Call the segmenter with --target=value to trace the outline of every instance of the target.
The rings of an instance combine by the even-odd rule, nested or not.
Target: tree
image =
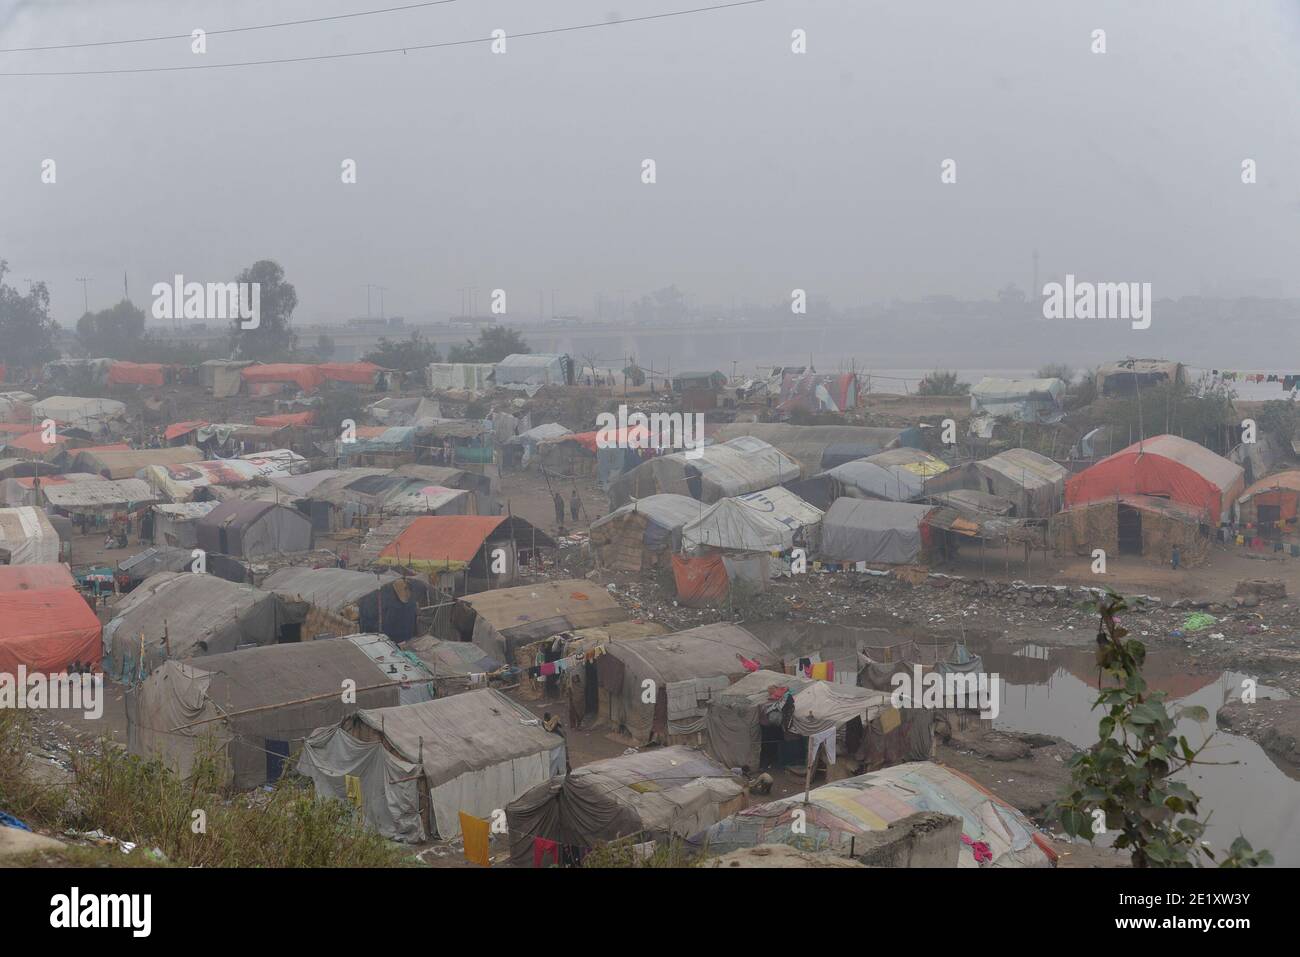
[[[1036,373],[1036,377],[1041,379],[1060,378],[1067,386],[1071,384],[1075,374],[1073,368],[1065,363],[1047,363],[1039,368]]]
[[[318,336],[315,348],[316,354],[323,360],[327,360],[333,356],[336,350],[335,340],[327,334],[322,334]]]
[[[85,313],[77,323],[77,336],[83,347],[94,357],[139,360],[139,347],[144,336],[146,319],[144,312],[126,298],[115,305],[102,311]]]
[[[1202,390],[1183,383],[1164,383],[1141,387],[1139,394],[1109,400],[1100,413],[1100,424],[1108,425],[1118,442],[1135,442],[1139,439],[1162,434],[1178,434],[1223,455],[1239,441],[1240,416],[1236,413],[1230,392],[1222,384]]]
[[[1103,685],[1093,708],[1106,710],[1098,725],[1099,741],[1087,751],[1074,755],[1068,764],[1072,771],[1071,790],[1051,805],[1050,814],[1060,822],[1068,835],[1090,840],[1107,829],[1119,831],[1113,846],[1129,850],[1134,867],[1185,867],[1198,865],[1202,856],[1214,862],[1217,856],[1202,840],[1206,825],[1199,818],[1199,798],[1184,782],[1172,780],[1177,771],[1206,762],[1197,760],[1212,736],[1195,749],[1175,729],[1179,718],[1208,721],[1208,712],[1200,706],[1185,707],[1170,715],[1165,706],[1165,692],[1151,691],[1142,676],[1146,650],[1142,642],[1129,638],[1116,616],[1128,608],[1125,598],[1110,592],[1098,602],[1097,666],[1113,683]],[[1250,867],[1273,862],[1269,851],[1255,852],[1245,837],[1237,837],[1219,867]]]
[[[4,277],[9,269],[7,261],[0,259],[0,363],[19,369],[29,369],[58,358],[60,353],[53,343],[59,325],[49,318],[49,294],[45,282],[34,283],[26,296],[21,296],[15,288],[4,283]]]
[[[408,340],[391,340],[381,337],[376,347],[361,357],[363,361],[370,362],[385,368],[407,372],[423,371],[430,363],[440,362],[440,354],[436,344],[424,338],[417,331],[412,333]]]
[[[448,358],[449,362],[496,363],[510,355],[528,353],[532,351],[518,330],[504,326],[496,325],[486,327],[480,331],[478,341],[467,340],[465,346],[453,346],[449,351]]]
[[[945,396],[963,395],[969,393],[970,384],[958,381],[958,373],[952,371],[936,370],[927,375],[920,383],[917,391],[918,395]]]
[[[232,322],[232,335],[234,351],[241,358],[266,360],[287,357],[296,347],[297,337],[291,329],[290,320],[298,301],[295,286],[285,281],[283,268],[276,262],[262,259],[238,274],[237,282],[258,284],[260,309],[257,328],[241,328],[242,320],[237,316]]]

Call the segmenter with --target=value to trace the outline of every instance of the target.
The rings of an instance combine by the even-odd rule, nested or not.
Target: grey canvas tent
[[[377,574],[369,572],[337,568],[311,568],[298,566],[279,569],[262,581],[262,587],[288,598],[307,602],[313,607],[305,622],[303,639],[313,638],[320,634],[340,635],[358,633],[381,633],[396,641],[407,641],[417,635],[419,608],[434,603],[428,599],[433,590],[424,579],[412,577],[405,578],[393,573]]]
[[[699,750],[678,746],[598,760],[531,788],[505,807],[513,867],[533,867],[535,841],[540,839],[582,852],[602,844],[626,838],[639,843],[688,836],[747,806],[743,782]]]
[[[211,752],[224,761],[227,783],[239,790],[277,781],[293,750],[316,729],[337,722],[357,708],[397,705],[400,687],[351,641],[331,640],[246,649],[187,661],[168,661],[127,694],[128,748],[131,754],[159,758],[180,776],[188,775],[198,759]],[[356,703],[344,703],[344,681],[355,682]]]
[[[840,498],[828,510],[822,526],[821,555],[828,560],[890,564],[907,564],[920,560],[923,551],[922,522],[933,506],[864,499]]]
[[[660,493],[683,494],[710,505],[722,498],[759,490],[798,479],[801,472],[796,462],[778,449],[761,440],[750,437],[740,437],[724,443],[706,446],[699,450],[678,452],[651,458],[621,476],[609,486],[610,506],[618,507],[634,499]]]
[[[744,660],[775,668],[781,664],[773,651],[747,630],[731,623],[714,623],[666,635],[609,643],[603,656],[596,660],[600,716],[641,743],[653,740],[668,744],[698,742],[705,727],[705,708],[711,695],[749,672]]]
[[[920,446],[921,434],[915,427],[893,428],[836,425],[822,426],[804,426],[781,423],[738,423],[722,424],[713,437],[721,443],[742,436],[751,436],[762,440],[779,449],[798,463],[804,477],[809,477],[843,462],[871,455],[886,449],[902,446]]]
[[[602,567],[626,571],[639,571],[657,564],[678,547],[682,527],[699,516],[705,507],[701,502],[687,496],[667,493],[652,495],[629,502],[593,522],[590,529],[590,540]]]
[[[295,509],[265,501],[229,501],[223,503],[198,520],[195,527],[198,547],[208,552],[249,559],[310,551],[313,543],[313,532],[310,519]]]
[[[346,798],[346,775],[360,779],[363,815],[367,824],[386,837],[417,843],[434,836],[447,841],[460,835],[459,811],[486,819],[526,790],[563,772],[566,766],[564,738],[544,730],[535,716],[494,689],[482,689],[414,705],[360,710],[332,727],[321,727],[306,740],[297,769],[314,780],[318,795]]]
[[[962,465],[926,479],[923,493],[928,496],[958,489],[972,489],[1015,502],[1015,518],[1047,518],[1059,511],[1064,503],[1065,484],[1069,471],[1051,459],[1027,449],[1010,449],[983,460]]]
[[[244,644],[268,645],[283,641],[297,641],[309,606],[248,585],[236,584],[210,574],[159,572],[146,580],[114,608],[114,617],[103,629],[105,673],[126,684],[142,679],[167,658],[184,658],[232,651]]]

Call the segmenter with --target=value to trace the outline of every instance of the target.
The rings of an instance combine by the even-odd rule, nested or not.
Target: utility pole
[[[127,272],[124,269],[123,276],[123,282],[124,300],[129,301],[129,289]]]
[[[83,294],[84,312],[89,313],[88,300],[88,284],[94,279],[85,277],[77,277],[75,280],[83,285]]]

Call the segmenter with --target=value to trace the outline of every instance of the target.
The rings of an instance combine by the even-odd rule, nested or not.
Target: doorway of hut
[[[1131,506],[1120,504],[1118,508],[1118,545],[1120,554],[1140,555],[1142,550],[1142,519],[1140,510]]]

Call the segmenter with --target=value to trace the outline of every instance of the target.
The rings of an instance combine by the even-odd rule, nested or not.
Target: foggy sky
[[[1032,249],[1040,250],[1040,284],[1069,271],[1087,280],[1152,282],[1156,298],[1211,292],[1299,295],[1300,159],[1300,5],[1290,0],[1107,2],[977,0],[871,3],[860,0],[780,0],[699,15],[510,41],[507,55],[491,55],[486,36],[685,9],[710,0],[462,0],[442,7],[211,38],[203,60],[182,40],[104,48],[0,54],[0,72],[180,65],[328,53],[484,36],[482,44],[389,56],[181,73],[69,77],[0,77],[0,257],[10,260],[12,281],[47,279],[56,319],[73,323],[83,307],[78,276],[89,276],[92,309],[118,300],[126,270],[135,302],[147,306],[149,286],[181,272],[188,280],[223,281],[261,257],[279,260],[300,294],[296,322],[332,321],[366,313],[366,282],[386,286],[385,310],[413,318],[459,310],[462,286],[507,289],[511,315],[536,316],[539,290],[562,311],[590,315],[595,293],[636,295],[675,282],[698,304],[785,300],[796,286],[843,307],[942,293],[983,299],[1010,281],[1029,291]],[[188,32],[383,7],[381,0],[222,1],[153,0],[0,0],[0,48]],[[1259,184],[1241,185],[1240,162],[1257,160]],[[792,29],[808,30],[808,54],[790,53]],[[944,158],[958,161],[958,184],[939,183]],[[358,184],[340,183],[342,159],[357,160]],[[57,161],[58,184],[40,183],[42,159]],[[1089,52],[1092,29],[1106,29],[1108,53]],[[640,183],[642,159],[657,161],[658,183]]]

